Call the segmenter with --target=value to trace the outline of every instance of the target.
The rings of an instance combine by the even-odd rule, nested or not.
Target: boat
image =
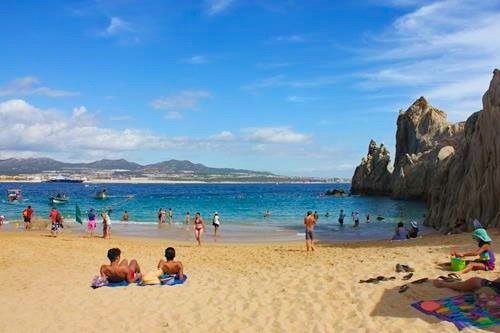
[[[15,202],[20,202],[22,199],[21,189],[8,189],[7,192],[8,192],[7,197],[8,202],[10,203]]]
[[[97,199],[98,199],[102,200],[107,198],[108,197],[108,193],[107,193],[106,189],[103,189],[103,190],[96,192],[95,197]]]
[[[51,204],[61,204],[65,203],[69,201],[69,197],[64,194],[62,194],[58,193],[57,195],[49,197],[49,200]]]
[[[45,183],[81,183],[85,180],[79,179],[75,179],[63,177],[64,176],[59,175],[59,176],[42,181]]]

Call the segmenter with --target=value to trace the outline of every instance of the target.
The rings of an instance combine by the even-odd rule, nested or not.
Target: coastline
[[[425,315],[411,308],[410,304],[418,300],[439,298],[457,294],[449,290],[437,289],[429,283],[414,285],[404,294],[398,293],[402,275],[394,272],[395,263],[406,263],[416,269],[414,279],[425,277],[434,278],[445,273],[433,264],[448,260],[450,248],[469,249],[475,246],[469,234],[446,236],[432,236],[404,242],[372,241],[318,244],[315,253],[306,253],[303,242],[251,244],[223,244],[206,242],[201,248],[193,243],[175,240],[120,236],[107,240],[68,233],[56,238],[46,237],[47,232],[7,232],[0,229],[0,241],[2,249],[0,277],[5,282],[0,285],[4,303],[0,316],[0,331],[5,332],[37,332],[42,330],[77,331],[143,331],[160,332],[171,330],[236,332],[278,331],[297,332],[309,331],[324,332],[338,331],[389,332],[401,332],[403,327],[411,327],[411,332],[457,332],[454,325]],[[153,271],[166,246],[174,246],[189,278],[184,285],[172,287],[130,287],[90,289],[89,283],[101,264],[106,263],[106,250],[111,247],[122,248],[124,258],[137,259],[145,272]],[[396,276],[396,280],[375,284],[358,284],[359,280],[379,275]],[[479,276],[492,279],[498,277],[497,272],[472,272],[463,277]],[[500,230],[494,229],[489,231],[494,244],[500,241]],[[109,309],[117,309],[111,316]]]
[[[82,182],[81,184],[340,184],[344,185],[346,184],[350,184],[350,182],[339,182],[317,181],[318,182],[310,181],[271,181],[267,182],[247,181],[197,181],[165,180],[134,179],[127,180],[113,179],[95,179],[93,180],[87,180]],[[40,180],[8,180],[0,179],[0,183],[45,183]]]

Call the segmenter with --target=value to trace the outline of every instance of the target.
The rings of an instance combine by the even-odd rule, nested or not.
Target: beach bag
[[[95,289],[101,287],[103,287],[109,284],[109,283],[106,277],[96,276],[92,279],[91,283],[91,287]]]

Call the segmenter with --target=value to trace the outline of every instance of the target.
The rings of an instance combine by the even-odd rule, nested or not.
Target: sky
[[[494,67],[500,67],[500,0],[413,1],[409,0],[324,1],[218,0],[197,1],[99,0],[77,1],[8,1],[0,1],[0,159],[15,157],[46,157],[75,162],[123,158],[143,164],[172,159],[186,159],[209,166],[252,169],[294,176],[351,177],[356,166],[366,154],[370,138],[388,146],[394,156],[396,121],[400,109],[406,110],[418,96],[425,96],[431,104],[447,112],[450,122],[463,121],[472,113],[481,109],[481,97],[488,87]]]

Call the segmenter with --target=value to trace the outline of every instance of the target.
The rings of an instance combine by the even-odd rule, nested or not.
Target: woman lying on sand
[[[479,256],[479,259],[469,262],[465,268],[461,273],[467,273],[474,270],[479,270],[490,271],[494,270],[495,266],[495,256],[494,252],[491,247],[491,243],[492,241],[485,229],[481,228],[477,229],[473,232],[472,238],[478,242],[478,249],[473,251],[464,253],[452,252],[451,255],[462,258],[467,257],[475,256]],[[450,265],[448,262],[444,264],[439,265],[443,267],[447,267]]]

